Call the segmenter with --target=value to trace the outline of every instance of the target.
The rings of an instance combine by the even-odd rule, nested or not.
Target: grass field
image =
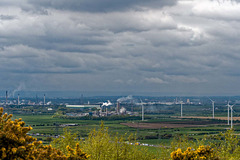
[[[107,127],[112,135],[118,134],[127,136],[131,134],[135,134],[138,141],[142,143],[153,144],[155,145],[160,144],[169,145],[171,141],[175,135],[186,135],[193,139],[201,139],[205,135],[213,135],[222,132],[226,131],[229,127],[226,121],[222,120],[203,119],[199,117],[189,117],[181,118],[177,117],[155,116],[154,119],[150,119],[144,122],[140,121],[130,121],[122,120],[108,121],[104,121],[104,125]],[[53,118],[52,115],[21,115],[14,115],[13,119],[22,118],[26,123],[26,125],[30,125],[34,128],[29,132],[35,135],[35,137],[48,143],[46,140],[48,135],[59,135],[63,134],[64,128],[68,128],[73,132],[78,134],[79,137],[86,138],[91,130],[100,128],[101,120],[85,120],[69,119]],[[234,126],[236,133],[240,133],[240,125],[235,123]],[[63,127],[62,124],[77,124],[77,126],[73,126]]]

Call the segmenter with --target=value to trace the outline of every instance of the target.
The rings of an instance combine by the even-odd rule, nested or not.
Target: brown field
[[[199,127],[199,125],[193,125],[183,124],[179,124],[163,123],[138,123],[140,124],[134,123],[121,123],[122,125],[126,125],[126,126],[135,128],[148,129],[152,129],[167,128],[177,128],[192,127]],[[202,125],[200,126],[204,126],[206,125]]]
[[[185,116],[182,118],[190,118],[203,119],[212,119],[212,117],[204,117],[198,116],[200,117],[194,116]],[[213,119],[226,120],[229,118],[225,117],[216,117]],[[240,120],[240,117],[233,117],[233,120]],[[231,117],[230,116],[230,118],[231,118]]]
[[[168,122],[154,123],[121,123],[122,125],[126,125],[126,126],[135,128],[150,129],[168,128],[177,128],[194,127],[203,127],[208,125],[205,123],[201,123],[201,122],[197,124],[194,120],[193,122],[184,123],[176,122],[177,123],[172,122]]]
[[[180,118],[176,121],[171,122],[167,122],[149,123],[145,122],[135,123],[131,122],[127,123],[121,123],[122,125],[126,125],[126,126],[135,128],[150,129],[168,128],[177,128],[194,127],[204,127],[206,126],[215,124],[216,125],[224,125],[224,124],[217,122],[213,122],[209,120],[213,118],[211,117],[199,117],[185,116],[182,118],[197,119],[203,119],[200,121],[195,120],[181,121],[180,117],[174,117],[176,118]],[[224,120],[227,122],[227,117],[215,117],[215,119]],[[233,117],[233,120],[240,120],[240,117]]]

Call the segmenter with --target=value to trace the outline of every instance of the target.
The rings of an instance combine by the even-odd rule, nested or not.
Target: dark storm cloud
[[[174,5],[176,2],[176,0],[160,0],[162,1],[156,0],[147,0],[149,1],[143,0],[93,0],[44,0],[38,1],[32,0],[28,0],[29,3],[34,5],[34,6],[46,8],[53,8],[63,10],[83,11],[86,12],[104,12],[121,11],[131,9],[140,9],[141,7],[160,8],[164,6]]]
[[[11,20],[17,18],[15,16],[5,15],[0,15],[0,20]]]
[[[26,88],[53,90],[77,90],[81,89],[88,90],[116,90],[151,91],[174,92],[178,94],[180,90],[189,93],[200,88],[199,92],[210,93],[210,88],[219,91],[221,87],[232,89],[231,84],[238,84],[239,76],[239,58],[240,24],[239,17],[240,5],[229,0],[219,1],[180,0],[176,1],[170,0],[162,1],[158,0],[143,1],[131,0],[127,1],[113,0],[71,0],[67,1],[59,0],[20,1],[1,0],[0,5],[0,71],[2,75],[0,82],[8,88],[22,81],[26,81]],[[5,80],[9,78],[9,84]]]

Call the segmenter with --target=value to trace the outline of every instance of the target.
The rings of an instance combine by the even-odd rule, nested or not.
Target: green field
[[[143,122],[148,124],[159,123],[172,123],[180,125],[182,124],[201,123],[208,124],[203,126],[185,127],[174,128],[168,127],[170,128],[163,127],[156,129],[146,129],[138,127],[136,128],[129,127],[119,123],[126,123],[128,122],[133,123],[137,123],[141,124],[141,121],[130,121],[124,120],[104,121],[104,125],[108,128],[111,134],[113,135],[117,134],[126,136],[126,138],[131,134],[135,134],[138,141],[142,143],[158,145],[159,144],[165,145],[169,145],[172,139],[177,135],[185,135],[192,139],[201,139],[205,135],[213,135],[217,134],[221,132],[225,132],[230,127],[223,123],[227,122],[218,120],[186,119],[180,119],[176,117],[156,116],[148,116],[153,119],[149,119]],[[34,129],[28,132],[35,135],[33,136],[41,140],[43,140],[45,143],[49,143],[46,140],[48,136],[60,135],[64,133],[64,128],[70,129],[73,133],[77,133],[80,138],[86,138],[91,130],[100,128],[101,120],[85,120],[71,119],[53,118],[52,115],[21,115],[23,114],[16,115],[16,113],[12,119],[21,118],[26,122],[26,125],[30,125]],[[239,124],[235,124],[234,128],[237,134],[240,130]],[[77,124],[77,126],[71,126],[63,127],[64,124]]]

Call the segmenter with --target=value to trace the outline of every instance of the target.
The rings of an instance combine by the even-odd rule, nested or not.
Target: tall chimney
[[[20,105],[19,97],[19,93],[18,96],[18,105]]]
[[[38,102],[38,95],[36,93],[36,105]]]
[[[7,106],[8,96],[8,91],[6,91],[6,104]]]
[[[117,103],[117,113],[119,114],[120,107],[120,103],[118,101]]]
[[[45,93],[44,96],[44,100],[43,105],[45,105]]]
[[[132,104],[131,108],[131,112],[133,112],[133,100],[131,100],[131,106]]]
[[[83,105],[84,104],[83,99],[83,94],[81,94],[81,105]]]

